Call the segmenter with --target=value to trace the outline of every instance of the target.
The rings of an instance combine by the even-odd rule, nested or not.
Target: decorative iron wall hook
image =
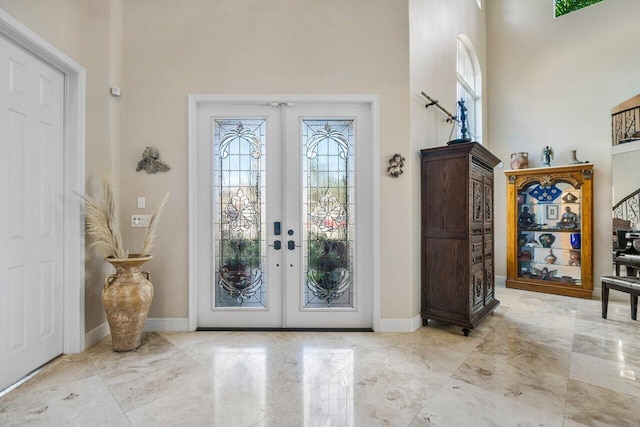
[[[425,105],[425,108],[427,108],[433,105],[434,105],[447,115],[447,119],[446,121],[450,123],[453,122],[457,122],[458,120],[457,116],[452,115],[451,113],[446,110],[446,109],[439,105],[439,101],[432,98],[424,92],[421,92],[421,95],[428,99],[430,103]]]

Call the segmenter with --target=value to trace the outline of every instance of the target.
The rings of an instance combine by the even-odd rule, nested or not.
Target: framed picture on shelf
[[[558,211],[558,205],[556,204],[548,204],[550,205],[546,205],[546,218],[550,220],[556,220],[559,218]]]

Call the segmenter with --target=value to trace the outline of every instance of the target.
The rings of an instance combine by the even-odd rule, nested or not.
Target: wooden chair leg
[[[602,283],[601,285],[602,289],[602,318],[606,319],[607,317],[608,305],[609,293],[609,289],[607,284],[603,282]]]
[[[637,320],[638,299],[638,294],[631,294],[630,298],[631,300],[631,316],[632,320]]]

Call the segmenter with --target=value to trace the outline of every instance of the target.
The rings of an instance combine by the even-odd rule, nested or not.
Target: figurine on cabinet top
[[[571,207],[567,206],[565,209],[565,213],[562,215],[561,220],[556,226],[560,228],[570,229],[574,229],[578,228],[578,217],[575,213],[571,211]]]
[[[551,159],[553,159],[553,150],[550,146],[546,146],[542,151],[541,154],[542,166],[548,167],[550,164]]]

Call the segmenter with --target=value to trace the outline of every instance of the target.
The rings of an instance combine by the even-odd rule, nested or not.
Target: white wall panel
[[[16,239],[24,237],[24,224],[26,212],[26,174],[27,118],[23,113],[9,109],[8,115],[9,119],[8,127],[9,143],[9,192],[9,239]]]
[[[41,339],[53,333],[55,307],[53,306],[56,302],[53,297],[52,292],[54,288],[53,278],[54,278],[54,261],[44,261],[39,263],[39,269],[38,292],[36,299],[39,303],[38,322],[38,338]]]
[[[55,161],[56,157],[54,152],[53,139],[54,128],[48,123],[39,121],[39,172],[40,177],[39,194],[38,200],[40,205],[38,213],[40,230],[40,238],[51,237],[54,217],[54,186],[55,182],[54,167],[57,165]]]
[[[27,276],[27,269],[26,264],[9,268],[8,279],[8,290],[7,294],[8,304],[8,349],[10,353],[18,351],[22,349],[26,346],[27,340],[28,311],[26,290]]]
[[[39,103],[40,107],[53,111],[53,95],[54,85],[52,81],[43,76],[39,76]]]
[[[25,100],[27,96],[27,67],[14,59],[9,59],[9,93],[13,95],[17,96]]]

